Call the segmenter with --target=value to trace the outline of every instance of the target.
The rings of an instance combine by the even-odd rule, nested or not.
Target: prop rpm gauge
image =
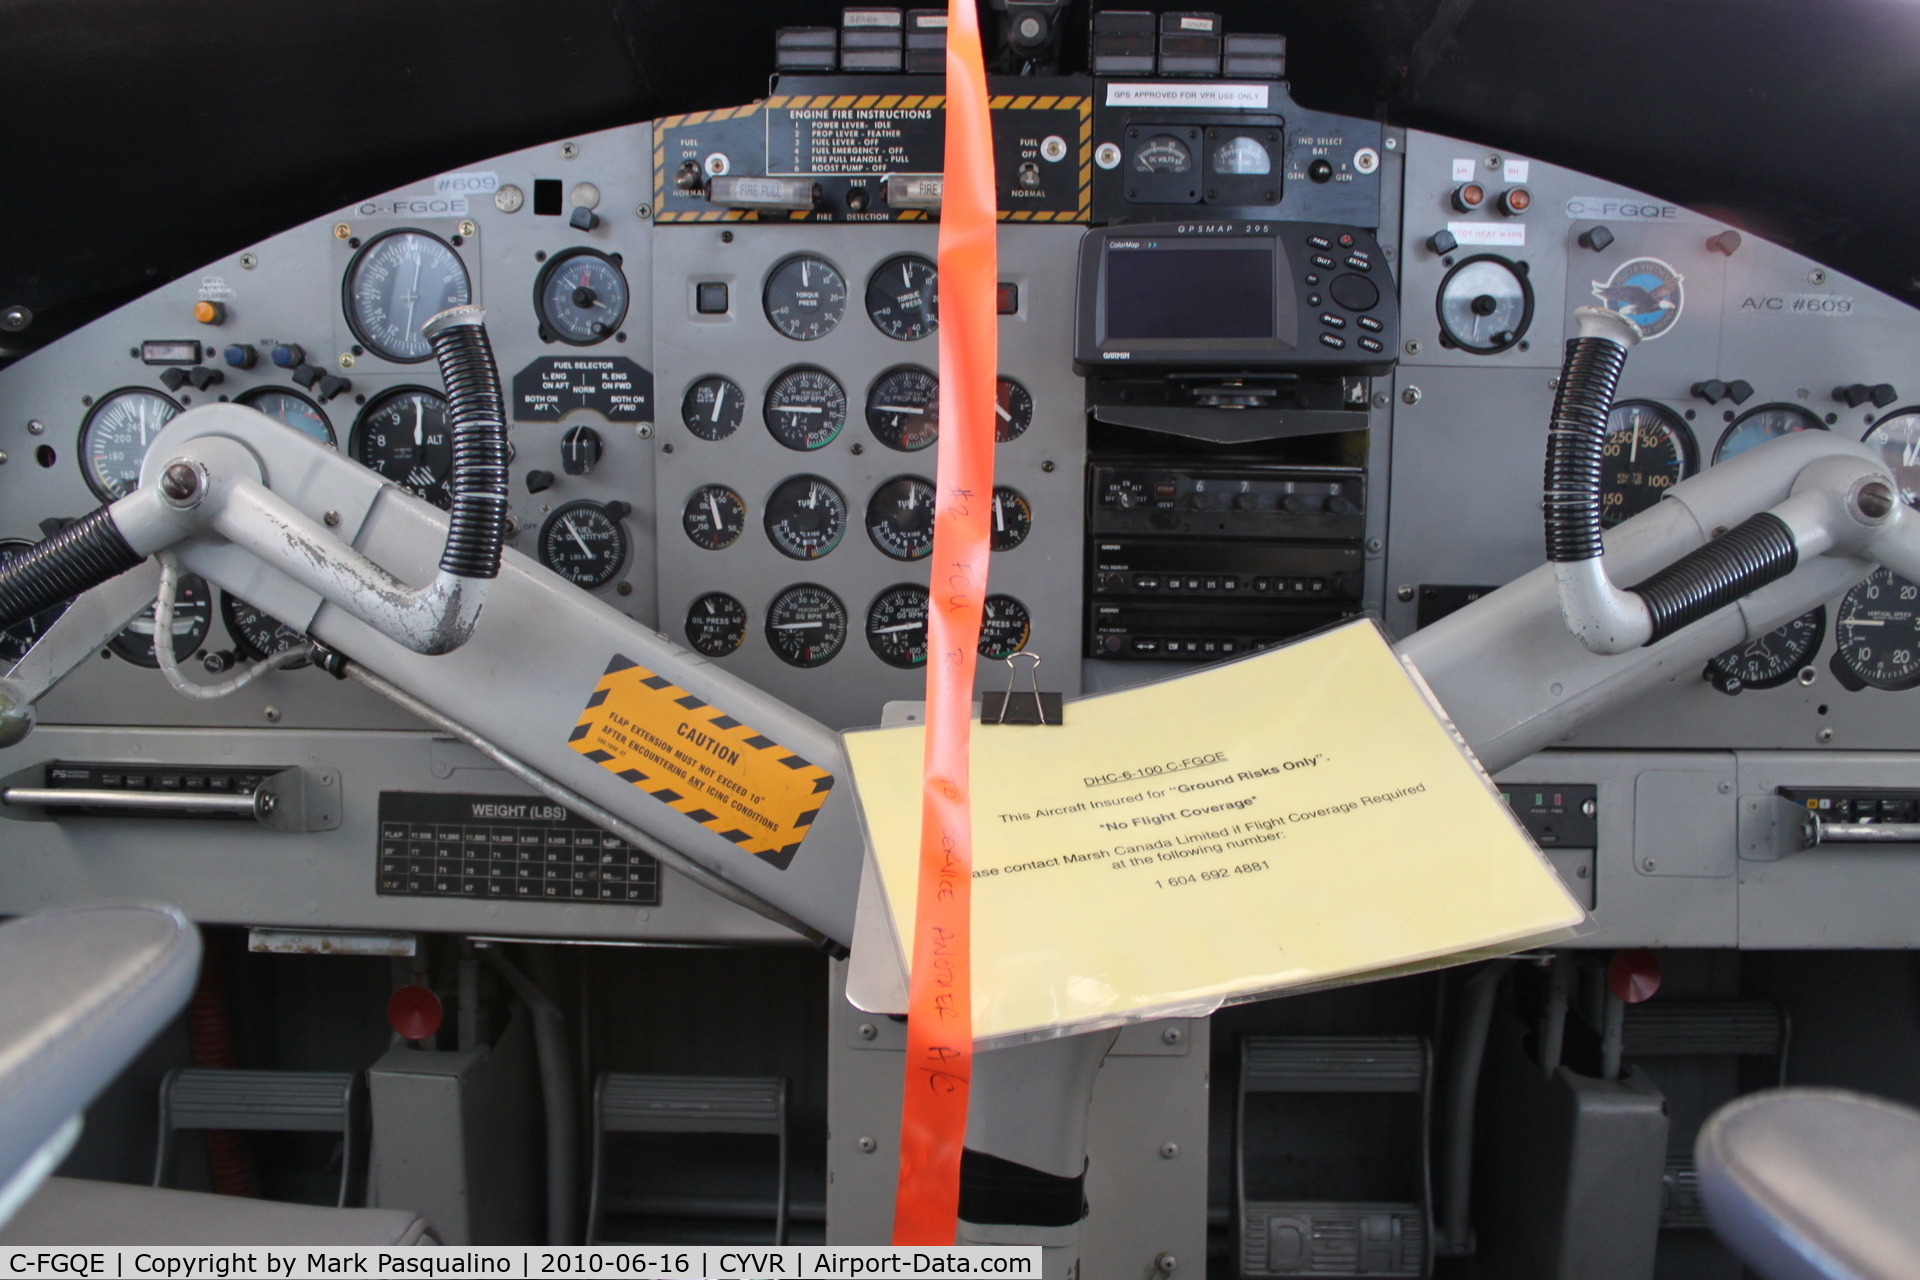
[[[683,509],[683,528],[690,540],[705,550],[721,550],[733,545],[744,532],[746,520],[745,503],[738,493],[724,485],[710,484],[700,488],[690,495]]]
[[[1707,680],[1724,693],[1736,694],[1745,689],[1767,689],[1786,684],[1813,660],[1825,635],[1826,611],[1822,606],[1757,639],[1724,652],[1708,662],[1704,675]]]
[[[710,592],[696,599],[689,608],[685,624],[685,633],[691,648],[706,657],[721,657],[735,652],[744,641],[748,622],[745,606],[734,597],[724,592]]]
[[[182,573],[177,580],[172,628],[172,648],[176,661],[183,663],[200,650],[209,632],[212,618],[211,592],[207,583],[197,575]],[[108,643],[112,652],[137,665],[157,669],[159,664],[154,647],[157,602],[135,617],[125,630]]]
[[[106,501],[118,500],[136,488],[147,447],[163,427],[182,411],[180,406],[166,395],[142,388],[116,390],[98,400],[87,415],[79,437],[79,452],[84,478],[95,495]]]
[[[1031,634],[1031,618],[1027,607],[1014,597],[1007,595],[990,595],[985,599],[978,651],[980,656],[990,659],[1003,659],[1025,648]]]
[[[717,375],[703,378],[691,385],[683,398],[682,409],[683,422],[691,433],[704,440],[717,441],[730,437],[742,422],[745,406],[745,397],[740,387],[729,379]]]
[[[363,411],[350,434],[349,453],[354,459],[392,481],[444,508],[451,506],[451,497],[446,487],[452,459],[447,399],[437,392],[421,387],[400,387],[381,394]]]
[[[1892,692],[1920,686],[1920,587],[1882,567],[1847,593],[1840,607],[1835,626],[1836,651],[1829,666],[1838,680],[1847,688],[1856,692],[1868,686]]]
[[[468,271],[451,245],[424,230],[404,228],[385,232],[364,243],[350,263],[343,281],[343,306],[355,338],[374,354],[397,363],[420,363],[432,357],[431,343],[421,332],[421,326],[438,312],[470,303],[472,296]]]
[[[814,560],[824,557],[838,546],[847,528],[847,509],[845,497],[829,482],[817,476],[801,475],[786,480],[769,496],[764,517],[764,526],[769,539],[782,554],[798,560]]]
[[[65,611],[72,600],[66,600],[50,606],[22,621],[0,631],[0,661],[10,665],[19,661],[45,632]],[[32,549],[35,544],[23,540],[0,540],[0,566]]]
[[[1681,418],[1661,405],[1646,401],[1621,401],[1609,413],[1603,451],[1600,516],[1603,527],[1612,527],[1654,506],[1670,488],[1697,470],[1697,453],[1692,433]]]
[[[1033,511],[1030,502],[1019,492],[1007,486],[996,486],[993,492],[993,502],[990,524],[990,549],[995,552],[1009,551],[1020,546],[1031,532]]]
[[[938,380],[932,372],[913,366],[901,366],[883,373],[870,388],[865,409],[867,423],[874,436],[890,449],[910,453],[925,448],[937,441],[939,426]]]
[[[544,334],[570,345],[585,346],[602,342],[618,329],[628,310],[629,287],[618,259],[594,249],[577,247],[553,256],[536,279],[535,303]]]
[[[1007,443],[1019,438],[1032,424],[1034,405],[1031,395],[1023,385],[1010,378],[999,377],[996,388],[995,431],[995,443]]]
[[[590,591],[605,587],[617,577],[627,558],[628,540],[623,527],[600,503],[582,499],[557,507],[543,524],[537,541],[541,562],[577,586]]]
[[[887,336],[902,341],[918,340],[936,332],[938,324],[936,267],[933,262],[919,255],[905,254],[888,259],[876,269],[867,284],[865,302],[867,312],[874,325]]]
[[[1920,408],[1904,408],[1882,418],[1863,436],[1863,442],[1877,450],[1894,477],[1904,500],[1910,505],[1920,507]]]
[[[1716,464],[1776,438],[1802,431],[1827,429],[1813,412],[1792,404],[1775,403],[1757,407],[1737,417],[1722,435],[1714,450],[1712,462]]]
[[[1529,329],[1534,307],[1533,292],[1524,269],[1500,255],[1484,254],[1469,257],[1456,264],[1443,279],[1437,299],[1438,316],[1445,342],[1471,354],[1487,355],[1505,351],[1519,342]]]
[[[250,661],[260,661],[308,643],[307,638],[299,631],[281,622],[235,596],[222,591],[220,608],[222,619],[238,653]],[[298,669],[309,664],[306,658],[288,665],[287,669]]]
[[[887,665],[902,669],[913,669],[925,666],[928,652],[928,616],[929,594],[927,588],[912,584],[901,584],[889,588],[879,594],[870,605],[866,620],[866,636],[871,649]]]
[[[318,405],[299,393],[276,387],[261,387],[237,397],[237,403],[250,407],[331,447],[337,447],[337,441],[330,421]]]
[[[877,488],[866,507],[866,526],[870,539],[882,553],[895,560],[910,561],[925,558],[932,550],[935,492],[930,482],[919,477],[901,475]]]
[[[831,332],[844,316],[848,293],[846,282],[837,269],[823,259],[808,253],[786,259],[775,267],[766,284],[763,297],[764,310],[769,321],[781,334],[798,341],[816,340]]]
[[[764,417],[770,433],[784,446],[797,451],[817,450],[832,442],[844,426],[847,412],[847,397],[844,389],[832,375],[818,368],[800,367],[781,374],[768,390],[764,408]]]
[[[848,615],[844,604],[830,589],[816,584],[798,584],[781,592],[770,604],[765,626],[766,639],[778,658],[792,666],[806,668],[822,666],[836,656],[844,646],[848,630]]]

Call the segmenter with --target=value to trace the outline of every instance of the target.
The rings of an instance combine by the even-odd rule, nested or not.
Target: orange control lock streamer
[[[929,588],[927,695],[922,821],[893,1243],[900,1245],[950,1245],[955,1238],[973,1051],[970,980],[970,896],[972,853],[969,769],[971,705],[988,567],[997,357],[997,200],[987,88],[974,0],[951,0],[947,39],[944,177],[938,247],[940,437],[937,445],[936,504]]]

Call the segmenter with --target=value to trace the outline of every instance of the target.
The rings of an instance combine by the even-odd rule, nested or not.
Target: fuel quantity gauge
[[[537,541],[541,562],[577,586],[590,591],[605,587],[617,577],[627,558],[628,540],[621,522],[601,504],[584,499],[557,507],[543,524]]]

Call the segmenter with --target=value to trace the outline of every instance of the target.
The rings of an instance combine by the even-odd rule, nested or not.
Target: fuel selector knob
[[[602,458],[604,449],[603,439],[597,431],[588,426],[576,426],[568,431],[562,440],[561,449],[564,471],[569,475],[577,476],[589,474]]]

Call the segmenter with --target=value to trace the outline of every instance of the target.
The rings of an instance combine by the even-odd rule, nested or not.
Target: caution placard
[[[791,863],[835,780],[833,775],[623,655],[614,656],[568,739],[574,750],[673,809],[782,870]]]

